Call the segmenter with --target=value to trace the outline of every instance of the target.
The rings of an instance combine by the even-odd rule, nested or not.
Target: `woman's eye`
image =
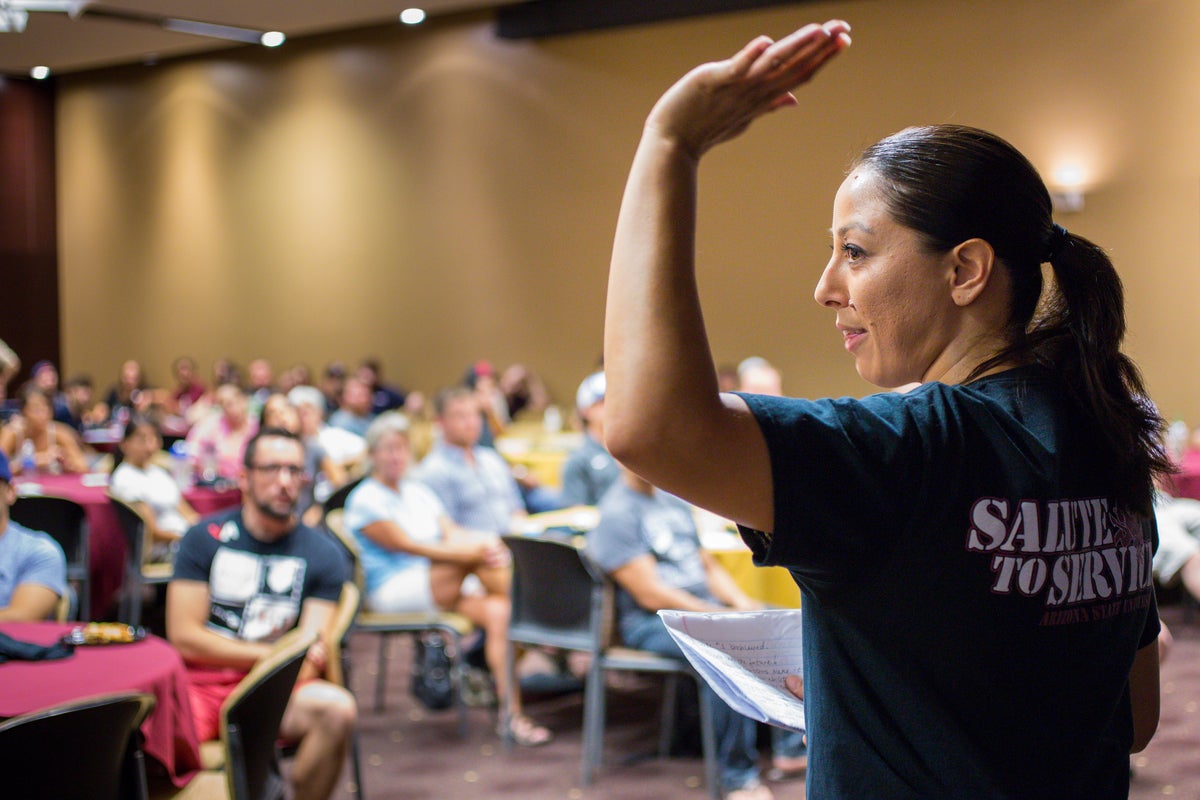
[[[843,243],[841,248],[849,260],[853,261],[861,258],[864,254],[863,250],[855,245],[848,243]]]

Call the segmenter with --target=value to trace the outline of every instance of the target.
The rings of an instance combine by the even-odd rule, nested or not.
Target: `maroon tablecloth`
[[[1200,450],[1193,449],[1186,452],[1179,463],[1180,472],[1172,477],[1173,488],[1171,494],[1177,497],[1185,497],[1200,500]]]
[[[40,488],[39,493],[64,497],[80,504],[85,510],[89,526],[90,589],[91,615],[94,619],[105,619],[123,583],[126,545],[116,512],[108,498],[106,485],[85,485],[82,475],[60,474],[16,478],[15,483],[22,494],[29,493],[31,483]],[[194,487],[184,491],[184,497],[195,510],[203,516],[237,505],[240,501],[240,492],[236,488],[217,490],[207,487]]]
[[[148,636],[144,641],[129,644],[76,647],[73,656],[61,660],[33,662],[11,661],[0,664],[0,717],[11,717],[92,695],[132,690],[153,693],[157,705],[142,725],[145,753],[163,765],[177,786],[183,786],[200,767],[199,750],[188,693],[188,677],[181,657],[169,643],[155,636]],[[53,643],[73,627],[71,623],[0,623],[0,630],[15,639],[44,645]]]

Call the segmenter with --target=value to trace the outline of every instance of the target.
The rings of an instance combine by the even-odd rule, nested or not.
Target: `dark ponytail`
[[[1137,366],[1119,350],[1125,334],[1123,285],[1104,250],[1052,223],[1050,196],[1032,164],[1010,144],[988,132],[963,126],[945,125],[906,129],[870,147],[856,164],[876,173],[891,213],[900,224],[917,232],[932,252],[945,252],[967,239],[979,237],[990,243],[1011,281],[1007,347],[972,370],[969,381],[1004,363],[1040,363],[1061,376],[1069,399],[1103,437],[1102,462],[1107,467],[1109,488],[1119,505],[1146,513],[1152,512],[1153,480],[1174,470],[1162,444],[1163,421],[1148,399]],[[1050,262],[1055,280],[1045,293],[1041,265]]]

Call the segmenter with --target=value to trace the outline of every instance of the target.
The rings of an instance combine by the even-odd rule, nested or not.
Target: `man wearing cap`
[[[66,591],[66,565],[64,553],[58,543],[46,533],[30,530],[11,520],[9,510],[16,498],[11,472],[7,458],[0,453],[0,622],[44,620],[52,616],[59,599]]]
[[[603,444],[604,428],[604,402],[606,386],[605,372],[601,371],[590,375],[580,384],[576,397],[577,411],[584,425],[584,442],[569,457],[563,467],[561,501],[564,506],[581,505],[596,505],[604,494],[620,475],[620,468]]]

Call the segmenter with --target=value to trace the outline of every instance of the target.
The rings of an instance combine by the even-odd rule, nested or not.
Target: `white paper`
[[[802,673],[801,613],[797,608],[747,612],[691,612],[660,610],[659,615],[691,664],[718,695],[732,708],[745,716],[779,727],[801,731],[805,730],[804,704],[786,689],[784,682],[786,675]]]

